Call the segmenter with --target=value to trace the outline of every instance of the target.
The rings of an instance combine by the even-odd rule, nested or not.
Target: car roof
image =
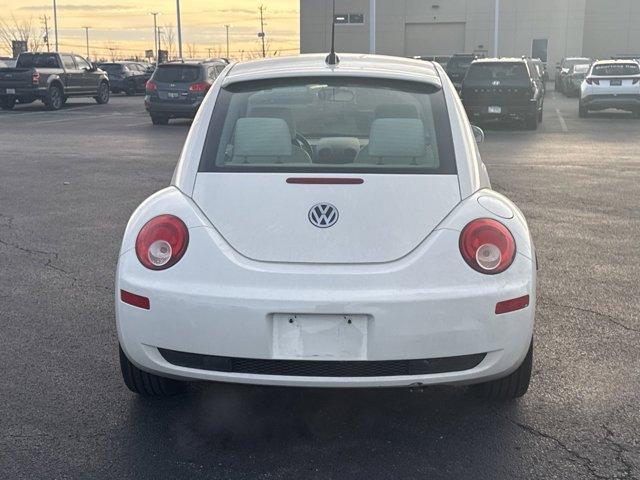
[[[638,61],[637,61],[633,59],[611,59],[607,60],[597,60],[592,64],[594,65],[609,64],[638,64]]]
[[[415,81],[442,86],[437,69],[432,62],[407,58],[365,54],[342,54],[338,53],[339,61],[338,65],[327,65],[326,60],[327,54],[308,54],[286,57],[277,57],[233,64],[224,81],[224,85],[244,81],[279,78],[325,76],[344,76],[382,78]]]
[[[473,62],[474,64],[489,63],[515,63],[513,62],[526,63],[527,59],[520,57],[501,57],[499,58],[487,58],[477,59]]]

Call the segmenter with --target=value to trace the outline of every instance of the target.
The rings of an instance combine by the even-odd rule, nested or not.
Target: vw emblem
[[[336,207],[328,203],[320,203],[313,206],[309,211],[308,217],[311,224],[319,228],[328,228],[336,224],[339,217],[339,213]]]

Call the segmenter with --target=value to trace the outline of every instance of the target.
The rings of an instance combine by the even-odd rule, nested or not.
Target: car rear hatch
[[[532,98],[532,85],[523,62],[511,63],[502,62],[490,63],[473,63],[462,86],[462,97],[466,106],[527,106]]]
[[[157,87],[152,97],[153,101],[161,103],[181,105],[191,104],[203,98],[207,88],[203,88],[202,69],[199,65],[194,65],[177,63],[175,64],[165,64],[158,67],[152,78]]]
[[[258,261],[321,264],[357,264],[390,262],[407,255],[419,246],[461,200],[450,124],[443,93],[439,86],[378,79],[347,79],[318,77],[309,79],[282,79],[242,84],[221,89],[215,110],[218,117],[212,121],[193,192],[193,199],[226,241],[242,255]],[[310,143],[311,151],[300,140],[300,135]]]

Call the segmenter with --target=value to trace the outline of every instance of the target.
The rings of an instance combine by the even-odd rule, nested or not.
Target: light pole
[[[56,0],[53,0],[54,20],[54,24],[55,42],[56,52],[60,51],[59,50],[58,39],[58,32],[57,15],[57,11]]]
[[[495,0],[495,7],[494,30],[494,57],[498,58],[499,54],[498,41],[499,43],[499,28],[500,6],[500,0]]]
[[[154,26],[154,47],[155,45],[154,55],[156,59],[156,62],[158,62],[158,53],[159,49],[158,42],[158,38],[157,19],[157,15],[161,13],[159,12],[149,12],[151,13],[149,14],[153,16]]]
[[[89,28],[92,28],[88,26],[84,26],[83,29],[85,29],[86,41],[86,50],[87,58],[88,60],[90,56],[89,41]]]
[[[376,54],[376,0],[370,0],[370,12],[369,16],[370,28],[370,54]]]
[[[226,58],[229,59],[229,31],[230,25],[225,25],[226,31]]]
[[[182,42],[181,25],[180,4],[180,0],[176,0],[177,21],[178,41],[178,49],[179,57],[182,61],[183,56],[182,51]]]

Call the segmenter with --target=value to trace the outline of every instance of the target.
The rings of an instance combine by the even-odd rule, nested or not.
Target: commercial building
[[[336,0],[336,43],[338,52],[369,52],[373,44],[376,53],[401,56],[438,55],[467,52],[494,54],[496,7],[498,3],[498,51],[500,56],[532,55],[541,58],[551,66],[565,56],[586,56],[596,58],[607,58],[613,55],[640,55],[640,0],[499,0],[361,0]],[[327,52],[330,47],[332,8],[332,0],[300,0],[301,53]],[[375,19],[375,35],[371,39],[370,30],[372,14]]]

